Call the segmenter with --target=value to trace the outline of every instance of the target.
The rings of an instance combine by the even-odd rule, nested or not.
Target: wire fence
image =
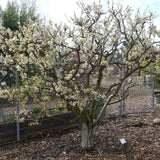
[[[54,112],[54,105],[60,100],[57,96],[53,95],[51,102],[44,104],[49,110],[51,116],[44,118],[40,118],[38,125],[29,120],[25,120],[24,122],[20,122],[17,118],[21,112],[21,108],[19,107],[18,103],[12,103],[6,98],[0,98],[0,145],[11,142],[24,139],[29,137],[33,137],[45,133],[68,128],[73,127],[79,125],[79,121],[76,119],[76,115],[70,112],[65,113],[60,111],[58,114]],[[142,84],[140,85],[135,84],[129,92],[129,96],[124,100],[119,103],[114,104],[107,107],[106,112],[107,115],[112,115],[121,116],[124,114],[140,113],[147,112],[154,112],[154,81],[153,83],[154,76],[152,73],[150,76],[150,80],[146,82],[141,80]],[[21,79],[17,70],[11,70],[7,69],[7,73],[4,77],[1,73],[0,76],[1,91],[4,95],[7,91],[6,86],[14,87],[18,88],[19,87]],[[101,92],[105,92],[107,86],[117,79],[117,74],[121,75],[123,73],[115,71],[115,75],[110,76],[105,78],[102,85]],[[29,110],[33,112],[33,117],[39,112],[39,108],[37,104],[33,103],[33,97],[30,97],[27,102]],[[129,83],[124,82],[122,86],[121,91],[122,95],[125,94],[125,91]],[[131,77],[133,80],[139,75],[135,75]],[[110,71],[114,68],[109,68]]]
[[[154,80],[154,65],[152,62],[152,65],[148,74],[149,75],[143,75],[139,81],[135,83],[136,79],[137,76],[141,76],[140,75],[137,75],[131,76],[131,78],[134,84],[134,88],[133,86],[129,91],[129,95],[126,99],[121,101],[120,104],[120,110],[119,115],[126,114],[143,113],[147,113],[154,112],[155,107],[154,102],[154,87],[155,89]],[[126,87],[130,84],[126,83],[125,81],[122,85],[122,93],[126,94],[125,93]],[[126,69],[122,70],[122,75],[125,74],[125,70]]]
[[[13,71],[9,70],[7,70],[7,75],[3,76],[5,75],[0,74],[0,82],[1,88],[0,93],[2,97],[0,99],[0,145],[7,144],[5,143],[12,142],[22,140],[26,138],[33,137],[38,135],[42,135],[43,133],[52,132],[76,126],[79,124],[75,114],[70,112],[66,112],[58,111],[60,112],[55,112],[53,108],[54,104],[57,103],[57,97],[53,95],[51,102],[49,102],[45,104],[48,109],[50,113],[48,114],[51,116],[46,116],[45,114],[41,117],[37,116],[41,109],[38,104],[33,102],[33,97],[29,97],[27,103],[27,108],[32,114],[33,122],[32,120],[27,118],[23,121],[19,121],[18,117],[19,118],[21,118],[21,114],[20,113],[23,108],[19,107],[18,103],[14,102],[11,102],[6,96],[5,98],[5,93],[7,94],[8,91],[7,88],[8,87],[18,88],[20,84],[20,77],[18,71],[14,70]],[[35,123],[37,118],[37,117],[39,122]]]

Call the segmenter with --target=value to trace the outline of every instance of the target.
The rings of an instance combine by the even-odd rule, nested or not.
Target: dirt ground
[[[81,137],[80,126],[64,131],[60,131],[56,133],[43,135],[40,134],[38,137],[20,142],[3,146],[0,147],[0,160],[48,160],[46,159],[55,160],[160,160],[160,125],[153,124],[153,120],[156,118],[160,118],[160,105],[156,104],[154,113],[146,113],[128,114],[122,117],[117,116],[118,110],[117,105],[109,106],[107,111],[108,115],[100,122],[95,126],[94,131],[94,143],[95,147],[92,151],[87,153],[81,150],[80,145]],[[147,111],[151,109],[151,101],[150,90],[140,92],[140,89],[136,89],[130,96],[126,101],[126,111],[138,111],[143,110]],[[123,146],[120,142],[121,137],[125,139],[127,143]]]

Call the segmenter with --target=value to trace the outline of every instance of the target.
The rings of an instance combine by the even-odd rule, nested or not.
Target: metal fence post
[[[17,140],[20,140],[20,127],[18,119],[16,120],[17,134]],[[19,75],[17,70],[15,71],[16,83],[16,88],[18,88],[19,84]],[[18,116],[19,114],[19,106],[17,101],[16,103],[16,112]]]
[[[121,115],[125,113],[125,99],[124,101],[123,97],[125,93],[125,82],[123,82],[121,88],[121,92],[120,99],[121,97],[120,103],[119,116],[123,116]],[[122,68],[119,72],[120,79],[125,77],[125,66],[126,65],[122,66]],[[122,55],[121,60],[123,63],[123,59],[125,58],[125,53],[126,52],[122,51]]]
[[[119,115],[121,118],[122,114],[122,107],[123,103],[121,99],[122,99],[122,93],[123,95],[122,90],[121,88],[121,91],[119,95],[120,102],[119,105]],[[120,80],[122,77],[122,72],[120,68],[119,70],[119,74]]]
[[[122,98],[126,97],[125,96],[125,82],[123,82],[122,85]],[[125,101],[126,100],[122,99],[122,112],[124,115],[125,111]],[[126,69],[125,64],[122,68],[122,78],[124,78],[126,73],[125,72]],[[123,56],[123,58],[124,58],[124,57]]]
[[[151,84],[152,82],[152,110],[153,112],[155,108],[154,107],[154,90],[155,86],[154,81],[154,63],[152,63],[151,74],[152,80]]]

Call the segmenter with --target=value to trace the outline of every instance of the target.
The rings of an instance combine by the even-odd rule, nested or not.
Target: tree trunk
[[[93,129],[93,128],[88,126],[86,123],[83,123],[82,126],[82,139],[81,146],[83,150],[89,150],[93,149],[93,131],[92,133]]]

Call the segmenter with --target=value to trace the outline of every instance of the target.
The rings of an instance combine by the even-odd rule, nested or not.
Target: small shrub
[[[2,118],[3,122],[6,122],[15,120],[15,116],[13,115],[4,115]]]
[[[42,110],[43,109],[39,106],[34,106],[36,107],[32,108],[31,113],[36,114],[40,113]]]
[[[136,121],[130,121],[132,122],[128,122],[130,123],[125,126],[127,127],[142,127],[144,124],[142,122]]]

